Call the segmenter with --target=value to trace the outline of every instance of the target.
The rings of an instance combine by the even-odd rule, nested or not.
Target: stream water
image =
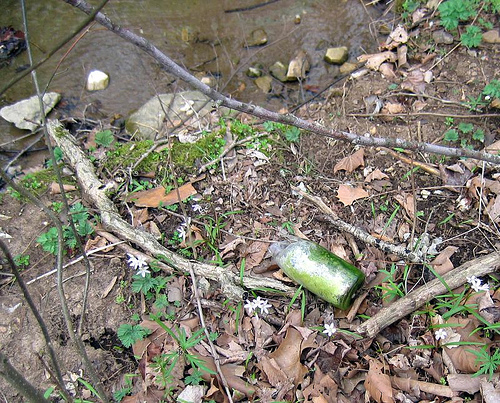
[[[239,99],[268,107],[275,110],[311,96],[300,90],[299,84],[285,84],[278,95],[264,94],[245,73],[249,66],[258,63],[266,69],[278,60],[288,63],[296,51],[304,49],[311,60],[311,70],[303,85],[310,88],[322,88],[332,81],[339,69],[322,61],[326,47],[348,46],[351,59],[364,52],[375,51],[378,39],[369,33],[370,20],[379,17],[378,11],[372,6],[364,8],[361,0],[279,0],[258,8],[236,12],[228,11],[260,4],[262,0],[233,1],[225,0],[111,0],[104,8],[105,13],[114,21],[145,37],[174,60],[194,73],[213,75],[223,92]],[[126,116],[156,94],[186,88],[185,84],[168,75],[145,53],[95,23],[77,42],[64,59],[70,45],[66,46],[38,70],[38,78],[43,89],[52,76],[48,90],[60,92],[82,111],[91,103],[100,102],[100,110],[108,116],[116,113]],[[54,45],[73,30],[75,25],[87,17],[61,0],[26,0],[30,34],[35,60],[42,58]],[[16,29],[23,29],[19,0],[1,0],[0,26],[12,25]],[[93,68],[105,71],[110,75],[110,85],[106,90],[91,93],[85,90],[86,77]],[[1,101],[3,105],[26,98],[34,94],[31,78],[26,77],[6,93]],[[0,69],[0,87],[16,75],[16,71],[29,62],[24,52],[12,60],[9,66]],[[269,39],[267,46],[246,48],[245,40],[252,31],[259,28],[264,28]],[[0,118],[0,144],[22,133]],[[296,23],[296,16],[300,16],[300,24]]]

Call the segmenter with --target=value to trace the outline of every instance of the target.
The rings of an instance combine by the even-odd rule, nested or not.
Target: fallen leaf
[[[378,360],[369,358],[370,366],[366,377],[365,384],[365,388],[368,395],[372,398],[378,403],[392,403],[395,401],[393,396],[390,377],[382,372],[383,366]]]
[[[453,264],[449,259],[458,249],[458,247],[448,246],[430,263],[437,272],[442,275],[448,272],[454,268]]]
[[[365,181],[366,182],[368,183],[374,180],[387,179],[389,178],[389,176],[381,171],[379,168],[376,169],[368,175],[366,176]]]
[[[425,92],[425,88],[426,84],[424,80],[424,75],[422,71],[418,69],[415,69],[408,73],[407,77],[401,84],[401,89],[412,92],[416,94],[422,94]]]
[[[366,67],[376,71],[378,71],[381,64],[385,62],[385,61],[394,62],[397,60],[397,55],[393,52],[388,51],[375,54],[370,54],[362,55],[358,56],[358,61],[362,62],[366,62]]]
[[[407,61],[407,46],[406,45],[398,47],[397,51],[398,61],[398,68],[408,68],[409,66],[408,62]]]
[[[415,202],[414,197],[412,194],[406,193],[408,194],[399,194],[395,196],[395,198],[401,205],[403,207],[410,218],[412,221],[415,217]]]
[[[355,188],[347,185],[340,184],[339,187],[337,196],[339,200],[345,205],[343,206],[348,206],[352,204],[356,200],[370,196],[362,187]]]
[[[380,73],[386,78],[389,79],[394,79],[396,78],[396,74],[394,72],[394,66],[392,63],[388,63],[384,62],[386,63],[382,63],[379,68]]]
[[[405,109],[403,105],[399,103],[395,103],[387,102],[384,106],[382,110],[382,113],[387,114],[398,114],[402,113],[406,110]]]
[[[53,181],[50,185],[50,193],[53,194],[60,194],[61,192],[61,190],[58,183],[54,182]],[[77,189],[76,186],[67,184],[63,184],[63,188],[65,192],[75,191]]]
[[[398,44],[405,43],[408,41],[408,34],[403,26],[399,25],[390,33],[389,37],[394,41],[398,43]]]
[[[161,205],[166,206],[172,205],[180,201],[184,201],[189,197],[195,195],[197,191],[190,182],[178,188],[173,190],[167,194],[165,194],[166,190],[163,186],[130,194],[125,199],[132,202],[139,207],[150,207],[157,208]]]
[[[269,247],[269,243],[256,241],[253,242],[247,247],[245,255],[246,259],[245,270],[249,270],[258,265],[262,262],[263,258],[267,251]]]
[[[491,199],[486,208],[486,211],[492,222],[498,222],[498,218],[500,217],[500,196],[497,196],[495,199]]]
[[[337,163],[334,168],[334,173],[340,170],[344,170],[351,173],[360,166],[364,166],[364,149],[362,148],[357,151],[351,155],[344,158]]]

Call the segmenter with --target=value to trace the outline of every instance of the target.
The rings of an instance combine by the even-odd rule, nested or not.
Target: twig
[[[104,0],[94,9],[93,9],[88,18],[78,25],[74,32],[71,33],[61,41],[55,45],[55,47],[47,53],[45,57],[35,63],[12,79],[5,85],[0,89],[0,95],[2,95],[10,88],[23,78],[29,74],[47,61],[59,50],[74,38],[75,35],[83,29],[93,20],[95,16],[105,5],[109,0]]]
[[[134,44],[158,61],[164,69],[187,83],[215,101],[218,106],[225,106],[232,109],[247,113],[260,118],[294,126],[313,133],[358,145],[371,146],[381,146],[391,148],[402,148],[417,151],[457,157],[468,157],[500,164],[500,156],[478,151],[454,148],[396,138],[381,138],[340,131],[325,127],[318,123],[306,121],[291,114],[282,114],[251,104],[241,102],[226,96],[206,85],[173,61],[146,39],[114,23],[102,13],[97,13],[95,20],[124,39]],[[63,0],[88,14],[94,11],[84,0]]]
[[[210,338],[210,335],[206,326],[200,299],[196,282],[196,277],[191,264],[188,266],[193,288],[193,291],[197,305],[198,312],[200,321],[208,342],[217,372],[220,378],[226,392],[226,394],[230,403],[233,402],[230,390],[226,379],[221,369],[220,364],[220,359],[218,354],[213,343]]]
[[[120,241],[107,245],[94,249],[91,250],[87,252],[87,256],[91,256],[93,254],[106,249],[120,244],[126,242],[124,241]],[[57,269],[54,269],[39,276],[31,280],[26,283],[28,285],[32,284],[37,281],[53,274],[57,272]],[[64,269],[70,266],[75,264],[80,261],[83,260],[83,256],[79,256],[79,257],[74,259],[70,262],[64,265],[63,268]]]
[[[406,316],[414,311],[427,302],[431,300],[436,296],[444,293],[449,289],[454,289],[464,284],[469,276],[483,276],[499,269],[500,263],[500,252],[495,252],[488,255],[475,259],[464,264],[447,273],[442,276],[444,283],[439,279],[435,279],[423,286],[411,292],[404,297],[390,305],[382,309],[376,314],[356,328],[356,332],[369,337],[373,337],[386,327]]]
[[[428,164],[413,160],[413,159],[408,158],[401,154],[393,150],[381,147],[376,149],[377,151],[382,150],[386,151],[394,157],[407,164],[418,167],[420,168],[428,173],[435,175],[439,177],[440,177],[440,171],[437,169],[433,167]]]
[[[54,380],[58,385],[63,395],[67,398],[70,396],[64,385],[61,370],[54,350],[52,341],[46,325],[30,294],[24,281],[18,270],[9,250],[3,241],[0,239],[0,248],[5,256],[12,271],[27,303],[41,330],[45,340],[51,363],[55,372],[54,376]],[[69,398],[70,402],[73,399]]]
[[[150,234],[132,226],[122,219],[116,207],[108,197],[103,189],[103,185],[96,175],[94,167],[80,148],[75,144],[75,140],[71,134],[61,126],[59,122],[48,120],[48,131],[52,138],[62,150],[63,154],[75,171],[77,177],[83,192],[96,207],[100,214],[103,227],[134,243],[154,256],[162,255],[170,267],[188,273],[190,263],[196,275],[216,281],[221,285],[222,291],[229,298],[239,299],[243,297],[244,291],[240,285],[240,278],[237,274],[236,268],[215,266],[198,262],[192,262],[165,248]],[[243,279],[243,286],[250,289],[265,287],[282,292],[287,295],[294,296],[295,289],[286,285],[276,279],[247,275]]]
[[[393,114],[387,114],[379,113],[375,114],[359,113],[349,113],[345,116],[354,117],[387,117],[391,118],[396,117],[427,116],[450,117],[460,119],[482,118],[489,117],[493,117],[497,118],[500,117],[500,114],[490,113],[491,114],[467,115],[461,115],[445,113],[429,112],[411,112],[413,113]],[[450,155],[444,153],[441,155]],[[489,161],[489,158],[484,160]],[[474,158],[481,159],[481,158],[474,157]],[[426,143],[420,143],[423,144],[428,144]],[[441,154],[439,153],[436,152],[436,154]],[[434,152],[429,150],[429,152]]]
[[[324,203],[320,197],[312,195],[292,185],[291,189],[319,207],[320,210],[327,215],[328,220],[340,230],[351,234],[358,239],[366,243],[374,246],[386,252],[398,255],[402,258],[411,262],[420,262],[421,258],[418,253],[412,252],[403,246],[390,244],[369,234],[363,230],[338,218],[338,216]]]
[[[40,134],[24,148],[17,153],[15,157],[13,157],[3,169],[7,171],[10,166],[16,161],[25,153],[29,151],[36,143],[38,143],[43,136],[43,134]]]
[[[261,3],[256,4],[251,6],[246,7],[242,7],[233,9],[226,10],[223,12],[228,13],[242,12],[252,10],[258,8],[263,7],[276,2],[280,0],[269,0],[269,1]]]
[[[256,139],[267,135],[267,133],[258,133],[258,134],[250,136],[238,141],[234,141],[227,145],[218,157],[200,167],[198,171],[198,174],[205,172],[209,167],[221,161],[223,157],[227,155],[233,149],[246,143]]]

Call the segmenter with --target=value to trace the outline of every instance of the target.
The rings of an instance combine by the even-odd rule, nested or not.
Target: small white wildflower
[[[435,336],[436,340],[442,340],[446,339],[448,335],[447,334],[446,330],[443,328],[441,328],[435,331]]]
[[[262,299],[260,306],[259,306],[261,313],[269,314],[268,308],[272,307],[272,305],[267,303],[269,302],[268,301],[264,299],[263,301]]]
[[[251,301],[247,299],[245,304],[244,307],[247,310],[248,314],[248,315],[252,315],[253,312],[257,307],[255,303],[255,301]]]
[[[200,214],[203,210],[202,206],[198,204],[193,204],[192,206],[192,210],[195,212],[200,212]]]
[[[140,267],[136,273],[136,275],[139,275],[145,278],[146,274],[150,274],[150,271],[147,266],[143,267]]]
[[[130,258],[126,261],[130,267],[135,270],[140,270],[148,267],[148,264],[142,256],[136,256],[129,253],[127,254]]]
[[[491,98],[491,96],[487,95],[485,96],[485,100],[489,101]]]
[[[481,280],[475,276],[469,276],[471,277],[467,277],[467,281],[471,286],[472,289],[476,292],[484,291],[488,291],[489,290],[489,286],[487,283],[483,285]]]
[[[334,334],[336,333],[337,329],[334,322],[330,324],[325,323],[323,333],[324,333],[330,337]]]

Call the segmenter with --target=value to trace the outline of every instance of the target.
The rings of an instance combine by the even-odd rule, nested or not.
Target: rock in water
[[[6,106],[0,109],[0,116],[6,120],[13,123],[17,128],[34,131],[37,127],[41,125],[41,114],[38,96],[35,95],[27,99],[18,102],[12,105]],[[59,101],[62,96],[58,93],[52,92],[50,93],[46,93],[43,98],[45,116],[47,115]]]
[[[332,48],[328,48],[324,57],[325,61],[332,64],[342,64],[347,60],[348,56],[348,48],[344,46],[340,47]]]
[[[282,82],[286,82],[287,80],[287,73],[288,67],[283,64],[282,62],[278,61],[277,61],[269,69],[272,76],[273,76],[277,79]]]
[[[292,81],[300,79],[306,79],[306,74],[310,68],[310,64],[308,60],[307,53],[303,50],[299,50],[294,58],[290,62],[288,67],[287,76],[287,80]]]
[[[246,46],[250,47],[259,46],[266,44],[268,40],[267,34],[265,30],[261,28],[253,31],[251,33],[247,39],[246,42]]]
[[[94,70],[89,73],[89,75],[87,81],[87,90],[90,91],[94,91],[103,90],[107,88],[109,84],[109,78],[108,74],[98,70]]]

